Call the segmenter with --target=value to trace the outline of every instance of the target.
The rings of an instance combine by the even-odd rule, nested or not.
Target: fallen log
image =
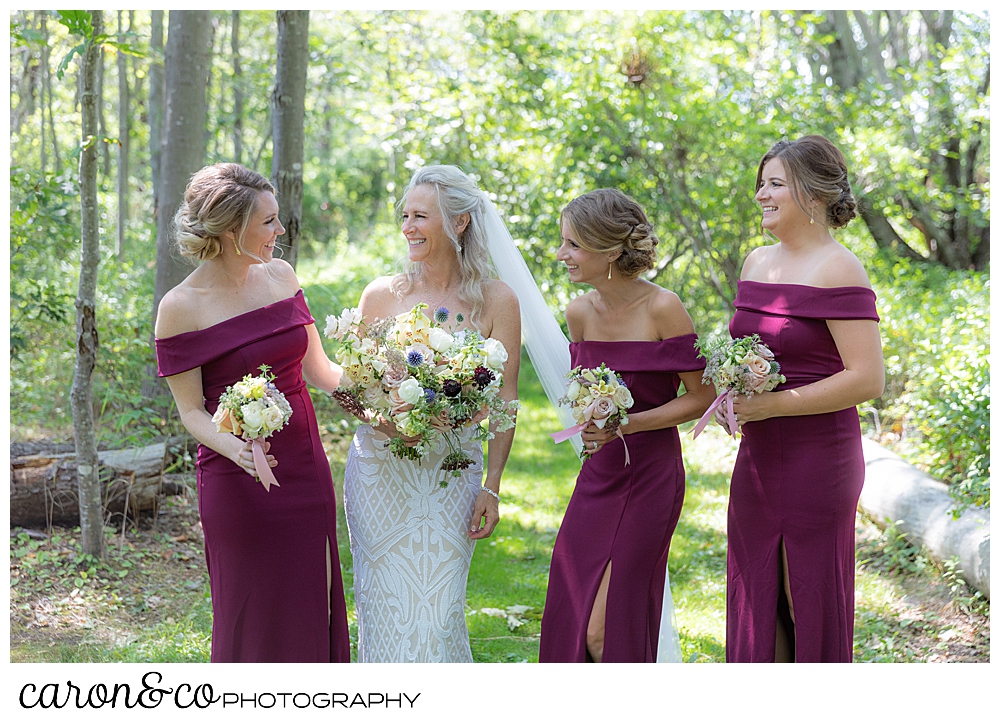
[[[951,513],[954,503],[945,484],[922,472],[871,440],[863,439],[866,475],[859,506],[878,524],[894,523],[911,541],[924,546],[939,562],[958,557],[964,580],[990,598],[990,510],[970,507],[956,520]]]
[[[79,523],[75,452],[64,451],[65,445],[53,445],[50,451],[39,445],[29,449],[12,445],[11,454],[10,520],[12,526],[35,527],[54,525],[72,526]],[[140,512],[157,509],[161,496],[186,493],[188,488],[183,475],[163,473],[177,467],[180,460],[193,449],[192,443],[184,437],[174,437],[161,442],[138,448],[99,451],[98,456],[106,517],[125,514],[135,518]]]

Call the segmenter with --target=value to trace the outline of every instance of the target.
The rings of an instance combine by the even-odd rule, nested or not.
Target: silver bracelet
[[[485,491],[496,499],[499,504],[500,497],[498,493],[489,488],[484,485],[481,487],[481,491]]]

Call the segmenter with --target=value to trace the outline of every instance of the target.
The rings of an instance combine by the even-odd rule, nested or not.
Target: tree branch
[[[907,258],[918,260],[926,260],[923,256],[908,245],[904,239],[900,237],[882,211],[874,208],[868,198],[860,193],[856,194],[859,212],[869,231],[879,247],[891,250]]]

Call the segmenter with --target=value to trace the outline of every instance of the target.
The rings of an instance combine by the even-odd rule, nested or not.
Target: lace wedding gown
[[[386,441],[367,424],[357,430],[346,462],[344,496],[354,570],[354,585],[358,624],[358,662],[473,662],[465,618],[466,583],[475,544],[467,535],[482,478],[483,452],[479,442],[463,441],[463,448],[475,462],[457,478],[439,468],[449,450],[444,439],[422,463],[398,459],[386,447]]]

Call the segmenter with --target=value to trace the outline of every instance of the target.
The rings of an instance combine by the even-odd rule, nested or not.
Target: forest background
[[[96,443],[104,449],[139,444],[183,432],[165,386],[156,383],[151,343],[155,303],[189,268],[167,251],[166,224],[180,197],[175,183],[206,163],[236,160],[276,180],[286,228],[284,257],[296,265],[316,320],[355,304],[370,279],[395,270],[403,253],[394,206],[413,169],[430,162],[459,164],[492,196],[557,318],[575,293],[556,258],[559,210],[573,197],[598,187],[616,186],[643,203],[660,239],[658,266],[647,277],[681,295],[701,336],[726,333],[742,259],[763,242],[753,186],[758,159],[777,140],[819,132],[845,152],[862,216],[836,236],[865,262],[877,294],[887,373],[886,393],[860,410],[868,434],[949,485],[958,505],[989,505],[989,139],[990,17],[986,12],[930,11],[499,12],[349,11],[303,13],[262,11],[104,11],[99,32],[85,12],[12,11],[10,15],[10,392],[12,440],[73,437],[71,391],[78,350],[74,322],[88,209],[80,159],[94,159],[97,245],[93,307],[98,343],[92,379]],[[94,57],[96,128],[81,135],[81,111],[87,110],[85,60]],[[163,123],[178,108],[193,116],[197,132],[180,143]],[[283,64],[305,66],[298,82],[277,74]],[[302,97],[303,117],[289,120],[287,98]],[[302,153],[298,169],[279,156]]]

